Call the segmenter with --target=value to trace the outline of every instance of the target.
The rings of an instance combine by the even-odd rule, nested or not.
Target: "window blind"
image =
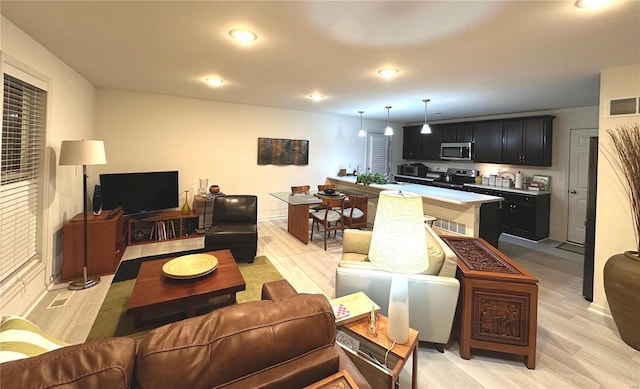
[[[386,174],[388,166],[388,147],[387,143],[388,141],[387,137],[381,134],[371,134],[369,140],[370,149],[369,150],[369,167],[371,172],[374,173]]]
[[[43,224],[38,222],[40,217],[39,206],[40,193],[42,189],[42,171],[46,109],[46,91],[32,85],[8,74],[3,74],[3,101],[2,134],[0,148],[0,282],[4,281],[29,262],[40,259],[40,250],[38,246],[39,226]]]

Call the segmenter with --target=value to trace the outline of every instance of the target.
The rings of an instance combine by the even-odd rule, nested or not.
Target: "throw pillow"
[[[67,344],[46,334],[35,324],[21,317],[12,315],[3,317],[0,326],[0,363],[39,355],[49,351],[54,350],[67,345]]]

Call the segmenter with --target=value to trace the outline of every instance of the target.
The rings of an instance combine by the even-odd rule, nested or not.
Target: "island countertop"
[[[503,197],[479,194],[475,193],[417,184],[405,183],[398,183],[394,184],[372,184],[368,187],[382,190],[399,190],[417,193],[424,198],[453,204],[466,205],[470,205],[488,203],[503,201]],[[340,176],[330,176],[328,179],[356,185],[356,177],[352,176],[338,177]]]

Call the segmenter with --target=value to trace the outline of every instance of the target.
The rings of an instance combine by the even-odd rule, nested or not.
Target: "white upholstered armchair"
[[[457,305],[460,285],[455,276],[457,259],[455,254],[437,235],[430,227],[424,226],[427,238],[430,266],[424,274],[406,275],[409,288],[409,318],[411,328],[419,330],[419,340],[436,344],[436,347],[441,353],[449,339]],[[387,315],[392,274],[369,262],[367,257],[371,240],[371,231],[345,229],[343,241],[343,255],[336,272],[336,297],[342,296],[362,291],[380,306],[382,314]]]

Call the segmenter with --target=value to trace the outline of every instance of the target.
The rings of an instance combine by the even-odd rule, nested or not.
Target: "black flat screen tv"
[[[164,171],[160,172],[145,172],[100,174],[100,180],[103,209],[108,210],[122,207],[125,214],[129,215],[169,209],[178,207],[179,200],[178,187],[178,171]]]

